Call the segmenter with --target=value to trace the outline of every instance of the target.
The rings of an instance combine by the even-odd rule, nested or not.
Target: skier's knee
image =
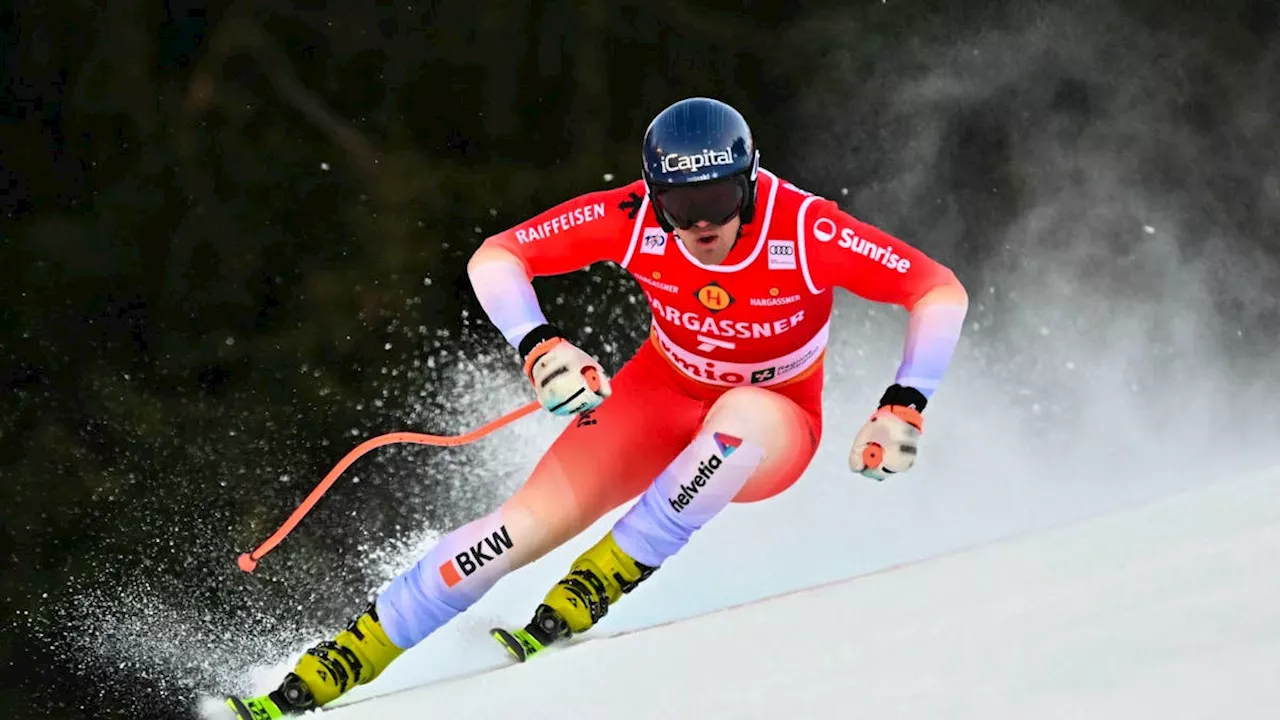
[[[702,425],[702,432],[710,430],[735,435],[764,448],[768,455],[781,442],[788,442],[808,434],[807,427],[810,423],[807,413],[791,399],[774,391],[753,387],[738,387],[725,392],[710,408]]]
[[[702,425],[702,430],[711,429],[722,432],[735,432],[740,435],[749,433],[754,425],[751,421],[752,416],[761,412],[768,412],[778,399],[785,399],[768,390],[755,387],[736,387],[730,389],[717,398],[708,411]]]
[[[753,502],[769,498],[790,487],[810,463],[817,448],[821,420],[812,416],[788,397],[763,388],[743,387],[731,389],[719,398],[709,412],[703,426],[703,433],[709,430],[739,437],[759,447],[763,453],[763,460],[744,481],[732,501],[739,503]]]

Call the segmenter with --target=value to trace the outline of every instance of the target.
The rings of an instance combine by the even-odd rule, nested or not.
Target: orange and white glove
[[[883,481],[891,475],[908,471],[914,464],[923,427],[922,411],[927,403],[925,396],[916,389],[895,384],[887,389],[880,402],[880,406],[855,437],[849,458],[849,465],[853,471],[878,481]]]
[[[596,360],[564,338],[558,329],[548,323],[532,329],[520,342],[519,351],[524,358],[524,371],[531,383],[542,406],[554,415],[563,416],[574,415],[597,408],[611,394],[610,379]]]

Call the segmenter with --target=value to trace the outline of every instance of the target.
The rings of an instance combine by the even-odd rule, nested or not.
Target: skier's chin
[[[700,261],[707,264],[717,264],[727,255],[733,244],[732,236],[727,237],[726,228],[722,226],[714,229],[702,229],[687,231],[681,234],[681,240],[689,251]]]

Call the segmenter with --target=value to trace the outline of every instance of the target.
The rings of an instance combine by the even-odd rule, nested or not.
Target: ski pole
[[[370,438],[349,451],[328,473],[276,532],[250,553],[242,553],[238,559],[239,568],[247,573],[254,572],[259,560],[284,540],[327,491],[341,473],[362,456],[372,450],[386,445],[398,443],[422,444],[445,447],[457,446],[471,443],[537,410],[540,406],[539,401],[532,401],[476,429],[454,436],[439,435],[411,432],[394,432]]]

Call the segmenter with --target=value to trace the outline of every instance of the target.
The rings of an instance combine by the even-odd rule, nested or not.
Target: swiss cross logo
[[[718,312],[728,307],[732,304],[733,300],[732,296],[725,289],[713,281],[701,288],[696,292],[696,296],[700,303],[709,310],[713,312]]]

